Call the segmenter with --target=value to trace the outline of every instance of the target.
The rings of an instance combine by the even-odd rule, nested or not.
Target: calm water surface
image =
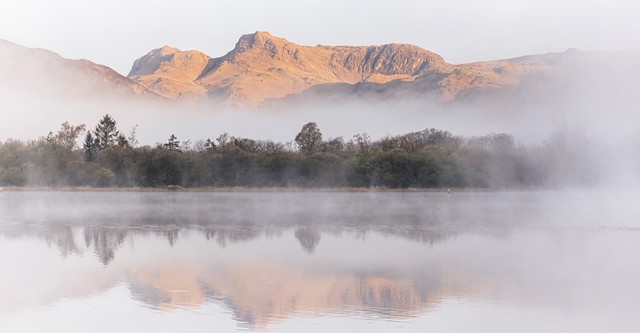
[[[640,194],[621,192],[419,193],[142,193],[0,192],[0,332],[218,332],[251,330],[273,332],[386,332],[391,331],[428,332],[640,332]]]

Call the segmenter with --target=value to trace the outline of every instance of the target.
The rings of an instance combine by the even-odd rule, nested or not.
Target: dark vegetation
[[[188,187],[228,187],[232,186],[253,187],[335,187],[440,188],[446,187],[465,188],[521,188],[566,185],[585,185],[594,182],[594,172],[588,168],[590,157],[582,148],[585,143],[575,144],[562,135],[556,135],[542,145],[526,146],[517,144],[509,134],[492,134],[481,137],[460,137],[443,130],[431,129],[388,137],[373,141],[365,134],[359,134],[347,141],[340,137],[325,140],[315,122],[306,124],[292,142],[287,144],[236,137],[224,133],[214,140],[209,139],[196,142],[182,142],[173,134],[167,141],[153,146],[137,146],[135,127],[127,136],[118,130],[114,119],[106,114],[93,130],[86,130],[85,125],[71,125],[65,122],[57,133],[50,132],[47,136],[26,142],[14,140],[0,141],[0,186],[34,186],[153,187],[181,186]],[[84,134],[82,145],[77,144]]]

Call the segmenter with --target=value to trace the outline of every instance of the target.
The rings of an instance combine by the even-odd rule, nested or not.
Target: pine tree
[[[100,150],[114,145],[117,143],[117,140],[121,133],[117,130],[116,121],[107,114],[99,121],[99,122],[94,131],[95,136],[99,141],[98,147]]]
[[[164,144],[164,148],[165,147],[171,150],[175,150],[179,149],[180,143],[180,141],[178,141],[176,136],[173,134],[172,134],[169,139],[168,142]]]
[[[95,158],[95,154],[99,144],[98,138],[94,138],[90,131],[87,131],[83,145],[83,146],[85,153],[85,160],[89,162],[94,160]]]
[[[117,146],[123,148],[131,148],[131,146],[128,140],[123,134],[119,134],[116,140],[117,142]]]

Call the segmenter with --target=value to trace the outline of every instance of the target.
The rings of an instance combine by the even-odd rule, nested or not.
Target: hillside
[[[4,92],[15,91],[33,93],[39,96],[50,95],[75,98],[82,97],[128,97],[141,95],[155,98],[159,97],[145,87],[119,74],[107,66],[100,65],[87,60],[70,60],[48,50],[28,48],[0,39],[0,86]]]

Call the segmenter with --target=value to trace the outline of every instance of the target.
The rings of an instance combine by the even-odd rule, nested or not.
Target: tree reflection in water
[[[104,272],[102,289],[125,280],[133,298],[156,310],[164,311],[183,306],[196,307],[211,301],[228,305],[237,320],[251,328],[262,327],[292,314],[360,311],[393,317],[404,317],[423,312],[449,294],[470,291],[472,284],[462,274],[443,265],[427,261],[430,246],[464,234],[504,235],[542,220],[545,212],[526,196],[508,204],[492,198],[485,203],[463,195],[451,198],[430,193],[414,194],[385,193],[380,195],[325,194],[309,193],[301,197],[291,194],[165,194],[130,194],[106,195],[71,193],[63,210],[57,196],[44,195],[36,210],[32,201],[0,202],[0,208],[13,211],[13,218],[0,221],[0,234],[9,239],[25,238],[42,240],[64,257],[93,253]],[[286,250],[275,249],[286,242]],[[405,262],[409,266],[397,267],[398,262]],[[510,281],[498,281],[507,287]],[[407,252],[410,247],[421,252]]]
[[[294,234],[297,240],[299,241],[302,248],[309,253],[313,253],[315,249],[318,245],[321,237],[320,233],[317,229],[310,227],[305,226],[301,226],[296,229]]]
[[[116,250],[118,249],[124,240],[127,234],[127,230],[92,226],[85,226],[83,229],[83,233],[86,247],[88,248],[93,244],[94,252],[98,259],[105,265],[109,264],[115,257]],[[169,239],[170,243],[171,239]]]

